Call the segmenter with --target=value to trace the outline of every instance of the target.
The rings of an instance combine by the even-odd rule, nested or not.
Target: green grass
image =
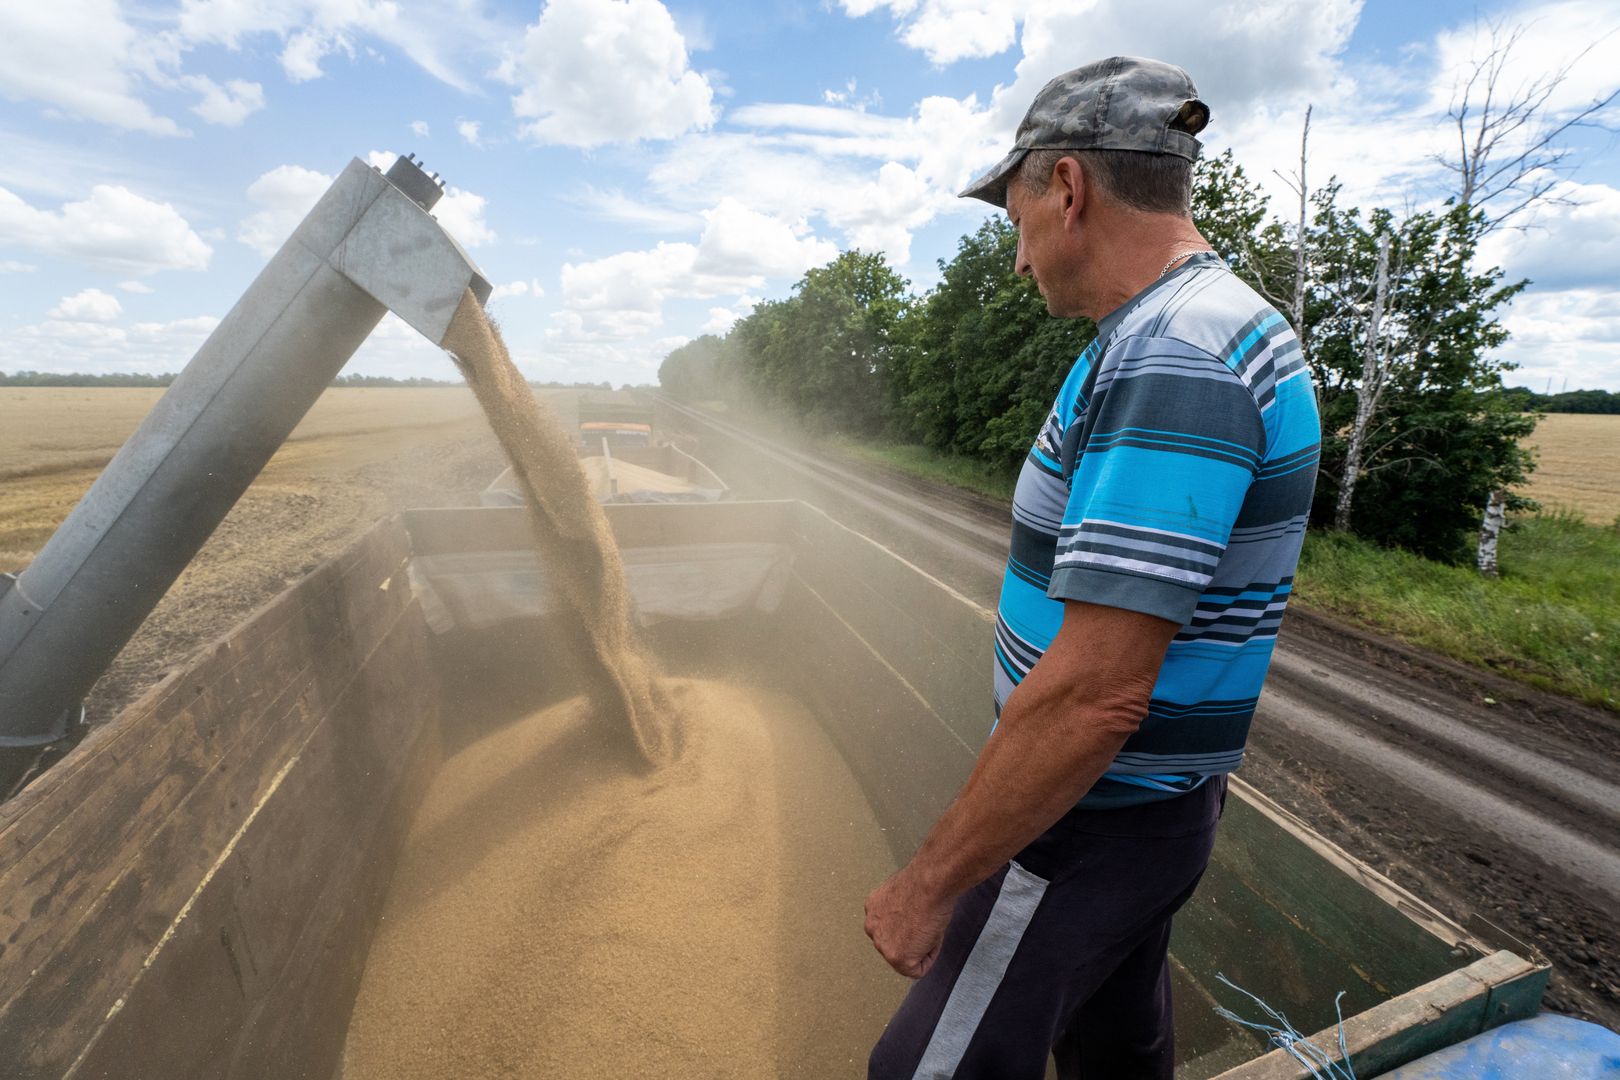
[[[1446,566],[1400,551],[1385,550],[1343,533],[1309,534],[1298,571],[1295,596],[1315,609],[1472,664],[1612,710],[1620,710],[1620,529],[1585,525],[1578,516],[1544,514],[1516,518],[1500,540],[1500,578],[1491,582],[1468,566]]]
[[[1502,536],[1499,549],[1500,579],[1486,580],[1470,566],[1448,566],[1397,550],[1382,549],[1350,535],[1318,531],[1308,534],[1297,577],[1295,596],[1302,602],[1323,613],[1533,685],[1613,710],[1620,710],[1620,527],[1587,525],[1577,514],[1547,513],[1516,518]],[[833,447],[849,456],[1002,499],[1011,499],[1015,478],[976,460],[941,456],[923,446],[834,441]]]
[[[920,445],[867,443],[840,438],[828,441],[830,447],[852,458],[890,467],[926,480],[945,483],[1003,500],[1011,500],[1017,474],[1000,469],[979,460],[956,456],[946,456]]]

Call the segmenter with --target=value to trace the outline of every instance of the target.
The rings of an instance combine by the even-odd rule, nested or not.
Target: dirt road
[[[1463,922],[1476,914],[1551,958],[1556,970],[1546,1006],[1620,1027],[1620,938],[1612,912],[1620,908],[1620,791],[1598,763],[1620,759],[1620,718],[1528,689],[1297,610],[1291,612],[1253,728],[1244,777],[1342,847]],[[1004,504],[826,455],[666,402],[671,411],[703,438],[702,455],[741,496],[799,497],[817,503],[985,605],[994,605],[1006,556],[1008,511]]]

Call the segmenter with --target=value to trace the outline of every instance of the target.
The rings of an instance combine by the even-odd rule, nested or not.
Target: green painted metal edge
[[[1551,969],[1544,961],[1528,960],[1503,949],[1368,1010],[1345,1019],[1343,1030],[1346,1048],[1358,1076],[1373,1077],[1508,1021],[1536,1015]],[[1302,1080],[1312,1075],[1307,1068],[1280,1048],[1218,1075],[1217,1080]],[[1315,1034],[1310,1040],[1338,1062],[1339,1029],[1329,1028]]]
[[[1307,823],[1234,774],[1229,780],[1232,791],[1240,795],[1249,806],[1278,825],[1322,859],[1438,938],[1479,958],[1499,950],[1488,940],[1451,918],[1319,834]]]

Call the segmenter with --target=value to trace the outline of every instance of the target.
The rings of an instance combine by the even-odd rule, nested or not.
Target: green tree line
[[[20,370],[10,375],[0,370],[0,386],[17,387],[167,387],[176,379],[176,373],[149,374],[123,373],[98,374],[41,372]],[[391,388],[465,387],[465,381],[420,377],[397,377],[356,374],[340,374],[329,384],[336,387]],[[609,382],[530,382],[538,388],[556,389],[612,390]]]
[[[10,375],[0,370],[0,386],[17,387],[167,387],[176,377],[173,373],[151,374],[127,373],[93,374],[41,372],[28,370],[20,370]]]
[[[1602,414],[1620,414],[1620,392],[1600,390],[1578,390],[1549,394],[1538,393],[1527,387],[1512,387],[1505,392],[1509,401],[1522,411],[1536,411],[1553,413]]]
[[[0,373],[0,386],[31,387],[167,387],[176,379],[176,373],[147,374],[129,373],[88,374],[84,373],[56,373],[21,370],[13,374]],[[447,387],[466,385],[461,381],[419,377],[402,378],[356,374],[339,374],[330,385],[342,387]]]
[[[1342,523],[1358,535],[1451,562],[1467,557],[1491,492],[1506,492],[1510,509],[1534,505],[1511,493],[1534,464],[1520,442],[1539,416],[1520,393],[1505,390],[1501,376],[1512,367],[1492,353],[1507,338],[1497,313],[1524,285],[1476,263],[1476,245],[1488,225],[1482,215],[1455,203],[1400,215],[1345,206],[1335,183],[1311,194],[1302,227],[1275,219],[1262,192],[1229,153],[1199,163],[1193,217],[1230,268],[1294,319],[1323,413],[1323,458],[1313,516],[1318,524]],[[767,408],[794,416],[811,431],[914,443],[1014,471],[1021,464],[1069,366],[1096,332],[1090,321],[1052,319],[1033,283],[1014,274],[1015,230],[998,216],[961,238],[936,287],[919,296],[880,255],[853,250],[806,274],[786,299],[762,303],[724,335],[704,335],[670,352],[659,370],[661,388],[679,398]],[[1381,319],[1368,317],[1375,291],[1382,289]]]

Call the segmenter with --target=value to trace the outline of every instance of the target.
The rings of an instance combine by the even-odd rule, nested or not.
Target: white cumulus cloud
[[[537,279],[521,280],[495,285],[489,298],[490,303],[510,297],[529,297],[538,299],[545,295],[543,287]]]
[[[750,314],[761,298],[756,296],[743,295],[737,298],[734,304],[727,306],[710,307],[708,320],[699,328],[699,333],[722,335],[728,332],[736,322]]]
[[[1497,91],[1517,91],[1567,66],[1566,78],[1547,96],[1546,107],[1551,116],[1567,115],[1616,89],[1616,56],[1620,54],[1620,11],[1611,0],[1557,0],[1553,2],[1524,3],[1504,20],[1498,44],[1517,26],[1519,33],[1504,64]],[[1448,107],[1458,86],[1458,73],[1470,71],[1476,61],[1486,58],[1492,47],[1489,21],[1479,20],[1440,32],[1433,45],[1435,76],[1430,86],[1430,108],[1441,113]]]
[[[611,143],[672,138],[690,130],[708,128],[714,122],[713,88],[704,76],[690,69],[687,45],[668,10],[657,0],[549,0],[536,23],[526,29],[522,45],[508,54],[498,74],[520,90],[511,100],[523,134],[539,142],[589,148]]]
[[[925,0],[920,4],[915,0],[842,0],[842,7],[851,17],[861,17],[886,8],[900,22],[899,35],[905,44],[924,53],[935,64],[948,64],[961,59],[995,56],[1009,49],[1016,39],[1019,17],[1030,5],[1009,0]]]
[[[0,335],[0,369],[30,368],[50,372],[136,372],[153,374],[180,371],[220,321],[212,316],[197,316],[165,322],[141,322],[127,325],[79,320],[50,319]]]
[[[836,244],[806,234],[809,230],[803,225],[797,228],[769,215],[752,210],[734,198],[725,197],[713,208],[703,213],[705,225],[698,244],[693,270],[699,276],[721,278],[742,278],[751,281],[767,277],[796,277],[811,267],[830,261],[839,254]]]
[[[1253,107],[1302,101],[1328,90],[1339,75],[1340,59],[1360,16],[1361,0],[1164,0],[1150,5],[1126,0],[1107,0],[1085,7],[1048,0],[1038,0],[1025,17],[1015,81],[994,97],[1009,136],[1037,92],[1050,78],[1091,60],[1122,54],[1154,57],[1185,68],[1212,109],[1212,124],[1223,123]]]
[[[1505,376],[1506,383],[1528,386],[1541,392],[1549,387],[1555,392],[1563,388],[1620,387],[1620,298],[1606,282],[1604,286],[1522,294],[1515,298],[1502,321],[1512,338],[1498,350],[1500,356],[1519,365],[1519,369]]]
[[[330,52],[340,52],[353,57],[353,46],[349,39],[341,33],[313,27],[298,31],[289,38],[280,58],[284,74],[292,83],[301,83],[321,78],[324,74],[320,63]]]
[[[1215,113],[1325,89],[1338,74],[1338,59],[1359,19],[1363,0],[1160,0],[1148,5],[1135,0],[928,0],[842,0],[846,14],[858,18],[886,8],[896,19],[899,39],[937,63],[997,55],[1018,42],[1022,53],[1013,83],[997,88],[994,97],[1009,136],[1038,89],[1050,78],[1085,63],[1113,55],[1152,56],[1187,68]]]
[[[480,141],[480,122],[468,120],[458,120],[456,125],[458,133],[469,145],[478,146]]]
[[[4,5],[4,24],[0,31],[0,96],[15,101],[30,101],[84,119],[154,135],[181,135],[183,131],[173,120],[156,114],[139,95],[149,82],[166,80],[165,70],[179,59],[175,44],[163,35],[136,31],[125,18],[117,0],[59,0],[51,4],[15,3]]]
[[[280,166],[261,175],[246,190],[247,199],[259,208],[240,223],[237,238],[259,254],[268,257],[275,253],[333,182],[333,178],[320,172],[289,164]]]
[[[909,261],[912,233],[944,214],[983,212],[978,204],[964,204],[955,194],[980,168],[1006,151],[989,111],[971,96],[961,99],[936,96],[921,100],[909,116],[884,116],[859,107],[760,103],[739,108],[729,119],[748,131],[689,136],[663,156],[650,172],[651,190],[676,205],[690,205],[721,189],[752,207],[786,220],[822,219],[840,234],[845,245],[883,253],[899,265]]]
[[[493,36],[487,19],[477,10],[461,4],[441,6],[400,4],[392,0],[181,0],[177,33],[187,44],[216,43],[235,50],[257,35],[272,36],[281,43],[280,63],[288,80],[299,83],[323,77],[323,61],[334,53],[353,58],[368,41],[374,40],[397,49],[433,76],[460,90],[472,90],[472,85],[456,71],[450,57],[483,47]]]
[[[262,85],[234,78],[221,85],[204,76],[187,76],[182,81],[183,85],[202,95],[201,100],[191,110],[209,123],[231,127],[238,126],[250,115],[266,106]]]
[[[36,207],[0,186],[0,244],[10,244],[52,256],[71,259],[96,268],[117,272],[148,273],[165,269],[201,270],[207,266],[213,250],[169,203],[148,200],[119,185],[96,185],[85,200],[66,203],[57,211]]]
[[[127,280],[119,283],[117,287],[123,291],[134,294],[150,294],[155,291],[152,287],[138,280]]]
[[[324,62],[335,54],[384,60],[371,42],[395,48],[435,77],[464,92],[475,92],[475,84],[457,72],[455,61],[496,53],[501,39],[492,17],[469,5],[403,5],[394,0],[181,0],[177,8],[138,6],[130,0],[59,0],[51,5],[8,3],[0,40],[0,98],[30,102],[75,117],[154,135],[184,135],[190,132],[154,110],[147,98],[154,92],[185,90],[201,96],[191,110],[209,123],[234,126],[264,105],[262,86],[244,79],[215,80],[183,71],[187,57],[200,46],[219,45],[237,51],[257,36],[273,40],[284,75],[294,83],[321,78]]]
[[[450,234],[465,248],[475,248],[492,243],[497,239],[496,234],[483,219],[487,201],[484,197],[451,185],[432,211],[433,215]]]
[[[662,325],[665,302],[674,299],[705,299],[759,292],[769,279],[792,279],[837,255],[836,246],[784,221],[728,198],[703,213],[705,224],[698,243],[662,242],[650,249],[627,251],[583,263],[565,263],[561,272],[563,310],[555,314],[548,338],[565,341],[602,342],[627,341],[644,335]]]
[[[1481,262],[1501,266],[1510,278],[1529,278],[1535,286],[1555,291],[1593,287],[1613,287],[1620,278],[1620,189],[1606,184],[1565,181],[1557,183],[1548,194],[1552,200],[1535,210],[1525,228],[1493,232],[1480,249]]]
[[[114,322],[122,312],[122,306],[116,297],[99,289],[90,288],[68,297],[64,297],[57,306],[48,312],[49,319],[102,323]]]
[[[426,121],[418,120],[412,122],[410,126],[412,132],[416,137],[423,138],[429,137],[430,131],[429,125]]]

